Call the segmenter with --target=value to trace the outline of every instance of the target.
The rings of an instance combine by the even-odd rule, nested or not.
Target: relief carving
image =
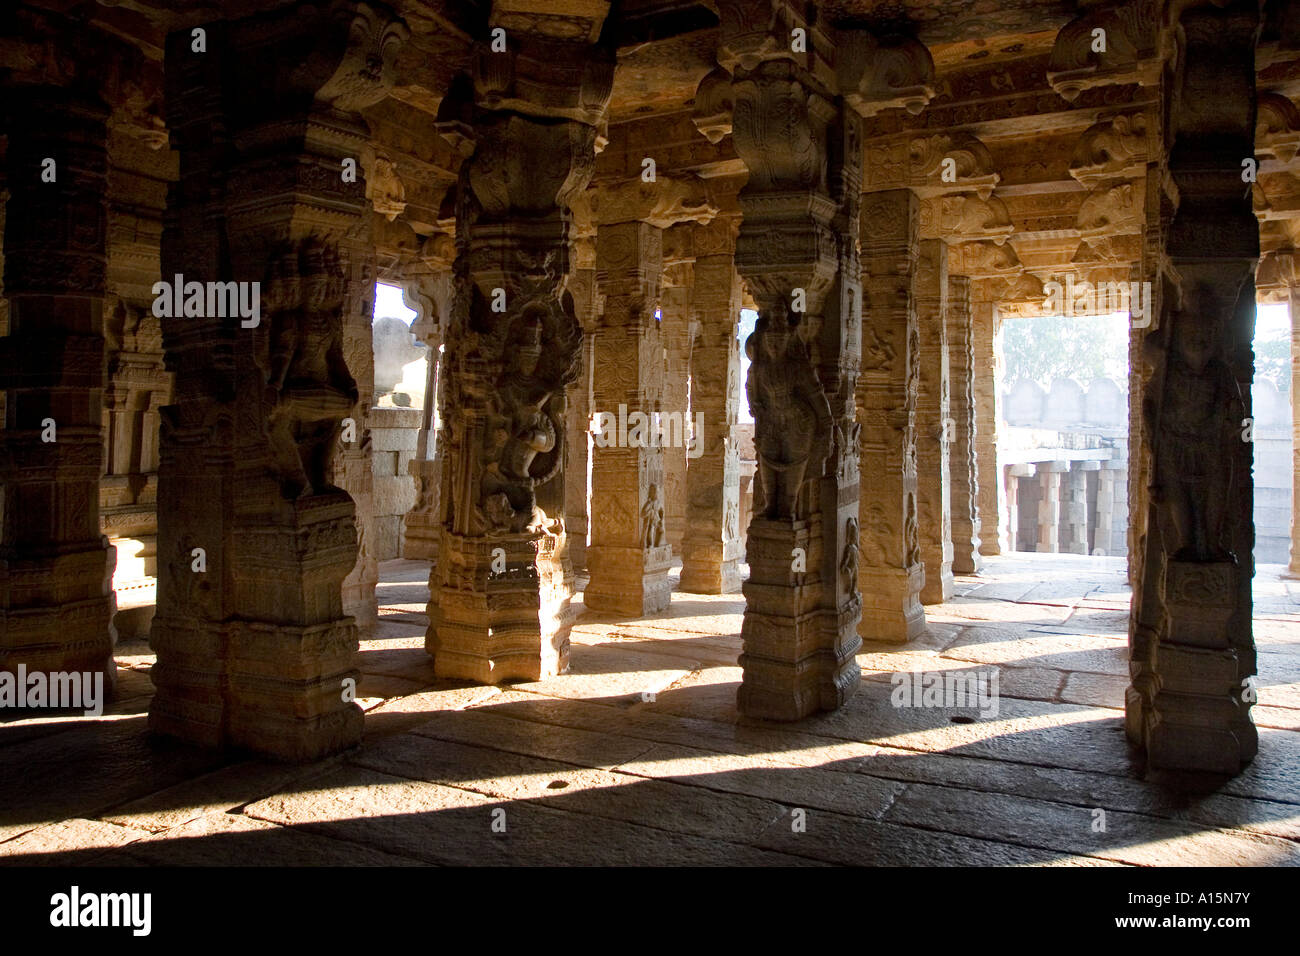
[[[314,239],[281,251],[271,263],[265,301],[270,320],[270,350],[264,399],[270,409],[265,428],[272,447],[272,468],[280,480],[282,495],[287,499],[336,492],[329,471],[342,420],[353,413],[360,396],[344,355],[342,307],[344,279],[335,248]]]
[[[820,468],[830,451],[831,411],[798,332],[797,318],[780,309],[760,317],[745,349],[752,363],[746,387],[755,422],[755,446],[759,461],[759,482],[763,497],[762,514],[768,518],[800,519],[806,516],[798,496],[806,479],[820,476]]]

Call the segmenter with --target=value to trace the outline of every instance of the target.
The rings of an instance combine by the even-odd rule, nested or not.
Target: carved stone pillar
[[[722,6],[720,63],[735,74],[733,142],[750,175],[739,197],[743,217],[734,261],[760,311],[754,333],[745,345],[752,362],[746,387],[754,419],[759,483],[746,548],[751,573],[743,588],[746,600],[739,708],[747,715],[789,720],[840,706],[856,689],[861,675],[854,658],[861,602],[857,593],[858,477],[854,395],[862,301],[857,246],[862,146],[860,117],[814,81],[811,70],[838,49],[841,37],[805,20],[795,5],[746,2]],[[794,25],[808,32],[809,56],[790,53],[789,36]]]
[[[1293,573],[1300,573],[1300,522],[1297,518],[1297,512],[1300,508],[1300,397],[1300,321],[1300,285],[1293,285],[1289,287],[1288,303],[1291,326],[1291,358],[1292,366],[1291,399],[1293,423],[1292,437],[1293,441],[1293,481],[1291,535],[1291,548],[1289,570]]]
[[[588,249],[574,248],[582,267],[573,270],[569,285],[574,297],[576,313],[583,327],[583,347],[579,377],[569,390],[570,420],[568,438],[568,456],[565,469],[566,505],[566,524],[569,553],[575,571],[587,569],[587,562],[589,470],[591,458],[591,432],[594,330],[598,316],[594,242],[587,242]]]
[[[172,404],[163,408],[159,481],[159,587],[151,641],[157,655],[150,727],[203,745],[240,747],[286,759],[310,759],[354,745],[361,735],[362,714],[348,691],[355,688],[356,621],[344,611],[343,585],[358,563],[358,536],[353,499],[339,485],[357,465],[336,453],[344,418],[354,418],[360,444],[365,441],[360,403],[367,376],[370,336],[357,329],[374,285],[364,177],[344,177],[345,160],[358,158],[369,133],[358,112],[384,97],[406,27],[376,6],[340,4],[326,12],[287,10],[257,18],[206,25],[207,53],[192,54],[189,29],[168,36],[166,106],[173,144],[180,154],[180,179],[170,191],[162,252],[166,283],[234,282],[240,307],[189,305],[180,313],[164,305],[179,290],[158,286],[167,364],[176,373]]]
[[[997,455],[997,367],[996,345],[997,320],[995,302],[974,295],[971,305],[972,318],[973,384],[975,415],[975,446],[978,511],[980,523],[980,555],[991,556],[1001,554],[1002,515],[999,500],[1002,496]]]
[[[418,314],[411,331],[422,338],[429,350],[429,365],[422,430],[415,455],[408,463],[408,472],[415,481],[416,503],[406,515],[402,557],[436,562],[442,530],[441,494],[443,450],[438,438],[440,392],[443,380],[442,369],[446,319],[451,307],[452,279],[449,271],[410,279],[403,286],[403,301]]]
[[[941,240],[923,240],[920,244],[914,287],[919,337],[919,383],[917,401],[917,486],[918,532],[925,577],[921,598],[923,604],[939,604],[951,598],[953,589],[952,566],[953,552],[951,510],[949,492],[951,487],[949,451],[956,425],[950,414],[950,380],[949,347],[946,324],[948,305],[948,256],[946,244]]]
[[[1060,549],[1059,530],[1061,515],[1061,473],[1069,471],[1069,462],[1042,462],[1036,466],[1036,472],[1039,482],[1036,552],[1041,553],[1058,553]]]
[[[1007,537],[1007,551],[1014,554],[1017,550],[1024,550],[1020,547],[1024,542],[1020,540],[1021,502],[1020,504],[1020,478],[1033,476],[1035,472],[1035,465],[1027,463],[1017,463],[1006,467],[1005,480],[1008,524]]]
[[[107,688],[114,681],[111,578],[116,554],[100,531],[98,482],[104,469],[102,406],[105,383],[103,324],[106,241],[106,106],[95,98],[47,86],[12,85],[2,90],[8,116],[5,178],[9,196],[4,215],[4,293],[8,306],[8,333],[0,342],[0,374],[5,384],[3,540],[0,544],[0,669],[12,672],[21,664],[31,671],[103,672]]]
[[[700,426],[687,475],[687,523],[680,588],[688,592],[718,594],[736,590],[740,584],[739,562],[743,552],[739,513],[740,455],[734,432],[738,413],[739,353],[736,331],[740,305],[740,283],[730,249],[725,254],[701,255],[695,261],[692,306],[700,328],[692,356],[692,417]],[[697,249],[706,231],[728,247],[733,244],[735,220],[720,219],[706,229],[697,229]]]
[[[441,105],[439,128],[451,139],[470,141],[472,152],[461,168],[456,200],[457,246],[454,299],[444,356],[442,501],[446,514],[437,563],[430,578],[430,624],[425,643],[439,676],[494,683],[515,678],[535,680],[566,671],[574,610],[570,604],[572,577],[565,530],[566,389],[579,378],[583,334],[567,284],[570,271],[570,200],[587,186],[594,168],[596,138],[612,85],[612,57],[586,38],[599,35],[605,4],[588,5],[575,40],[524,30],[510,3],[496,3],[486,26],[506,30],[507,52],[493,52],[486,39],[475,46],[473,84],[458,84]],[[551,23],[540,17],[539,31]]]
[[[691,418],[692,394],[687,389],[692,377],[692,347],[694,332],[691,305],[691,263],[680,263],[666,269],[660,307],[662,318],[661,325],[665,364],[661,412],[662,420],[671,423],[680,422],[684,429]],[[683,443],[668,443],[663,447],[665,529],[668,542],[677,554],[681,554],[683,537],[687,528],[687,449]]]
[[[925,573],[920,550],[917,499],[916,406],[920,372],[920,338],[913,294],[915,265],[918,255],[918,201],[912,190],[902,189],[869,194],[863,202],[862,252],[868,315],[862,331],[862,368],[857,385],[858,419],[862,426],[860,473],[873,476],[862,492],[860,504],[861,550],[859,586],[863,596],[863,612],[859,633],[866,639],[904,643],[922,634],[926,623],[920,599]]]
[[[1241,159],[1253,156],[1256,125],[1255,50],[1260,8],[1254,2],[1238,2],[1221,9],[1198,5],[1181,13],[1182,48],[1164,90],[1172,140],[1167,163],[1177,205],[1167,233],[1168,270],[1158,298],[1159,324],[1144,336],[1142,355],[1151,372],[1144,390],[1142,434],[1135,452],[1151,461],[1146,523],[1130,618],[1131,684],[1126,696],[1128,734],[1145,749],[1150,768],[1236,773],[1257,751],[1257,731],[1248,714],[1256,696],[1250,682],[1257,669],[1251,618],[1253,511],[1252,445],[1242,440],[1242,420],[1250,416],[1251,350],[1259,234],[1249,191],[1242,188]]]
[[[661,332],[655,315],[662,272],[662,229],[648,222],[636,220],[600,224],[597,234],[597,272],[605,308],[593,342],[593,408],[600,421],[592,425],[601,432],[595,437],[591,470],[591,542],[588,552],[589,583],[583,597],[587,607],[595,611],[642,616],[655,613],[669,606],[671,551],[666,532],[664,450],[659,443],[654,420],[663,400],[664,358]]]
[[[1085,555],[1089,553],[1088,545],[1087,466],[1091,465],[1095,471],[1096,463],[1081,461],[1074,463],[1063,479],[1061,507],[1061,524],[1060,543],[1062,552]]]
[[[975,367],[969,277],[950,274],[948,282],[948,304],[946,318],[949,352],[950,392],[950,416],[953,422],[949,464],[951,484],[950,497],[953,551],[952,570],[958,574],[977,574],[981,565],[981,522],[978,505],[979,483],[976,443],[977,429],[975,409]]]

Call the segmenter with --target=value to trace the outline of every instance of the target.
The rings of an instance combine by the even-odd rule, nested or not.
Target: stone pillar
[[[567,390],[579,377],[583,335],[567,285],[570,272],[570,200],[587,186],[594,167],[596,138],[612,85],[613,57],[586,39],[599,35],[605,4],[590,5],[574,18],[577,40],[561,40],[526,30],[504,4],[496,4],[485,28],[508,24],[508,52],[492,52],[485,37],[474,49],[474,85],[457,86],[440,106],[440,128],[451,138],[469,137],[473,151],[461,168],[456,198],[457,230],[456,286],[445,352],[443,501],[446,514],[437,562],[430,579],[430,624],[425,642],[438,676],[494,683],[515,678],[536,680],[566,671],[574,609],[570,604],[572,579],[564,523]]]
[[[924,632],[925,621],[920,599],[925,573],[920,551],[917,500],[916,406],[920,374],[920,338],[914,300],[914,271],[918,256],[918,202],[911,190],[893,190],[869,195],[863,202],[862,252],[867,314],[862,333],[861,371],[857,385],[858,420],[861,425],[861,473],[871,476],[860,498],[861,559],[858,584],[864,600],[859,632],[865,639],[906,643]]]
[[[1300,344],[1300,285],[1291,285],[1289,289],[1288,304],[1291,323],[1291,352],[1292,370],[1291,397],[1293,428],[1293,487],[1291,517],[1291,548],[1289,569],[1292,573],[1300,574],[1300,523],[1297,519],[1297,511],[1300,507],[1300,397]]]
[[[1026,463],[1018,463],[1007,466],[1005,478],[1008,528],[1007,536],[1008,546],[1008,553],[1015,553],[1019,548],[1020,507],[1019,494],[1020,478],[1033,476],[1035,470],[1034,465]]]
[[[414,481],[415,502],[406,515],[403,534],[402,553],[403,558],[436,562],[442,531],[441,493],[443,450],[438,439],[440,427],[440,394],[444,380],[443,373],[444,357],[441,351],[452,294],[452,276],[449,271],[411,279],[403,283],[403,298],[406,305],[418,314],[411,330],[422,338],[429,350],[428,383],[422,417],[423,427],[417,443],[416,455],[407,463],[407,471]]]
[[[1251,352],[1259,231],[1249,192],[1241,187],[1241,158],[1254,155],[1256,117],[1255,52],[1259,5],[1242,1],[1223,8],[1193,7],[1180,14],[1185,46],[1164,88],[1172,138],[1168,161],[1172,217],[1165,242],[1169,265],[1157,294],[1159,323],[1144,336],[1143,359],[1152,372],[1145,387],[1140,445],[1132,453],[1150,461],[1152,495],[1140,495],[1147,518],[1130,619],[1131,683],[1126,695],[1127,734],[1145,750],[1150,768],[1235,773],[1257,752],[1257,731],[1248,713],[1256,697],[1250,681],[1257,670],[1251,616],[1253,513],[1252,445],[1241,438],[1241,421],[1250,416]]]
[[[1067,463],[1068,470],[1062,482],[1060,517],[1061,522],[1059,535],[1060,549],[1063,553],[1088,554],[1088,521],[1086,471],[1085,466],[1093,463],[1080,461],[1073,463],[1072,467]]]
[[[1115,469],[1109,466],[1111,462],[1102,462],[1098,477],[1096,513],[1096,525],[1093,552],[1106,556],[1113,555],[1112,538],[1114,529],[1116,484],[1115,479]]]
[[[588,556],[589,581],[583,600],[591,610],[639,617],[659,612],[669,605],[671,552],[664,523],[665,499],[664,451],[656,438],[654,413],[661,409],[664,371],[662,336],[655,316],[662,270],[662,229],[645,221],[602,223],[597,232],[597,261],[600,289],[605,303],[604,316],[594,335],[593,406],[598,417],[591,472],[592,533]]]
[[[752,361],[746,386],[754,418],[759,487],[748,532],[741,686],[737,704],[744,715],[786,720],[841,706],[857,687],[861,676],[854,656],[861,643],[856,632],[861,605],[857,592],[858,480],[854,395],[862,298],[857,250],[862,154],[861,123],[855,112],[819,93],[805,66],[820,53],[838,50],[838,33],[827,38],[791,4],[783,3],[776,28],[770,3],[722,5],[719,63],[734,73],[734,144],[750,175],[739,197],[743,218],[735,254],[735,263],[758,307],[759,319],[745,347]],[[790,52],[788,25],[797,24],[812,34],[808,57]]]
[[[0,543],[0,670],[100,672],[108,689],[114,681],[112,618],[115,606],[111,583],[116,554],[100,530],[98,482],[104,470],[102,405],[105,385],[103,318],[106,266],[106,106],[92,96],[45,86],[10,85],[2,90],[8,113],[5,185],[9,195],[4,218],[4,293],[8,306],[8,333],[0,342],[0,367],[5,384],[3,537]]]
[[[952,569],[953,551],[950,494],[950,443],[955,437],[956,424],[950,413],[950,367],[946,320],[948,308],[948,256],[946,244],[941,240],[920,241],[914,286],[919,337],[919,382],[917,400],[917,498],[918,534],[925,575],[921,598],[923,604],[939,604],[952,598],[953,586]]]
[[[996,343],[997,321],[995,303],[982,298],[972,300],[972,337],[974,361],[975,444],[978,479],[978,509],[980,521],[980,554],[987,556],[1000,554],[1002,528],[1000,501],[999,465],[997,458],[997,366]]]
[[[953,552],[952,571],[958,574],[977,574],[981,565],[981,521],[979,511],[979,482],[976,446],[975,369],[970,291],[970,278],[951,274],[948,280],[948,306],[946,314],[950,374],[949,414],[953,422],[952,439],[949,447],[950,495]],[[1014,521],[1009,527],[1009,538],[1014,528]]]
[[[700,329],[692,356],[692,419],[699,426],[687,474],[687,523],[680,588],[687,592],[719,594],[736,590],[740,584],[739,562],[743,552],[740,521],[740,463],[735,428],[738,413],[739,353],[736,331],[740,305],[740,284],[730,249],[736,227],[735,219],[720,219],[707,228],[715,242],[727,250],[724,254],[704,255],[695,260],[692,305]],[[698,246],[705,228],[696,227]]]
[[[584,248],[575,243],[575,255],[584,267],[575,269],[571,275],[570,288],[574,297],[576,313],[584,328],[583,347],[579,377],[569,390],[570,413],[568,439],[568,455],[565,468],[566,508],[566,534],[571,562],[575,571],[587,569],[587,541],[589,530],[589,470],[591,458],[591,432],[594,329],[600,309],[596,303],[597,289],[594,242],[587,242]]]
[[[664,286],[661,297],[661,328],[664,353],[664,370],[661,421],[686,423],[690,421],[693,389],[692,373],[693,369],[692,348],[694,333],[691,304],[691,263],[678,263],[664,270]],[[677,554],[681,555],[683,538],[687,528],[687,449],[683,443],[668,443],[663,446],[665,531],[669,543]]]
[[[1060,553],[1059,527],[1061,515],[1061,474],[1069,471],[1069,462],[1040,462],[1036,467],[1036,473],[1039,479],[1040,494],[1038,512],[1036,551],[1040,553]]]
[[[158,607],[150,640],[157,654],[149,721],[153,730],[203,745],[240,747],[286,759],[314,759],[357,743],[363,716],[348,694],[355,687],[356,621],[344,611],[344,581],[359,564],[356,507],[340,481],[369,482],[369,458],[336,454],[344,420],[351,418],[364,445],[363,388],[369,373],[369,337],[358,328],[374,289],[364,177],[343,178],[344,160],[358,160],[368,132],[358,112],[385,96],[406,27],[362,3],[304,15],[294,11],[205,26],[208,52],[195,56],[189,29],[168,36],[166,106],[173,144],[180,153],[180,180],[170,191],[162,251],[162,275],[185,284],[229,281],[261,307],[251,318],[229,306],[165,311],[162,321],[168,367],[175,371],[174,402],[162,409]],[[311,52],[312,71],[294,70],[281,55],[287,44]],[[267,79],[267,63],[285,63],[283,74]],[[176,291],[163,285],[162,302]]]

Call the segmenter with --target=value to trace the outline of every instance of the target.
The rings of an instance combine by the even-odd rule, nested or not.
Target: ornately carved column
[[[858,584],[863,596],[861,635],[869,640],[907,642],[922,634],[926,622],[920,600],[925,572],[920,550],[917,504],[916,404],[920,373],[920,341],[913,291],[913,277],[918,255],[919,202],[911,189],[897,189],[868,194],[863,203],[862,251],[867,314],[862,333],[862,363],[857,385],[858,419],[862,427],[860,472],[871,477],[861,492],[860,515],[862,550]]]
[[[428,388],[426,389],[422,431],[415,455],[407,465],[415,484],[416,502],[405,518],[402,557],[436,562],[442,527],[441,493],[443,450],[438,440],[439,394],[442,382],[442,354],[439,348],[444,344],[446,320],[451,304],[452,283],[450,271],[409,278],[403,285],[403,301],[418,314],[412,325],[412,333],[421,336],[429,350]]]
[[[597,231],[597,272],[605,312],[594,334],[593,410],[602,420],[592,426],[604,431],[594,442],[591,470],[591,539],[588,555],[589,582],[583,598],[588,609],[643,617],[669,606],[671,553],[665,525],[665,484],[664,451],[654,434],[654,415],[662,403],[664,368],[662,336],[655,316],[662,273],[663,229],[647,221],[602,222]]]
[[[1291,365],[1292,369],[1291,392],[1291,402],[1293,421],[1292,437],[1293,443],[1293,493],[1292,498],[1291,549],[1289,569],[1292,573],[1300,573],[1300,523],[1297,519],[1297,502],[1300,502],[1300,285],[1292,285],[1289,290],[1288,305],[1291,328]]]
[[[741,288],[733,257],[735,219],[720,218],[707,227],[694,227],[697,252],[702,251],[707,241],[713,254],[696,256],[691,306],[700,326],[692,356],[692,418],[701,424],[687,474],[687,516],[680,589],[688,592],[718,594],[735,590],[740,584],[739,561],[744,549],[739,519],[739,453],[734,433],[739,404],[739,350],[736,335]]]
[[[665,367],[661,414],[674,417],[669,421],[687,423],[691,416],[691,397],[688,391],[688,383],[691,377],[693,326],[691,311],[691,263],[685,262],[666,267],[664,274],[660,308]],[[688,450],[683,443],[664,447],[664,489],[665,527],[668,541],[677,553],[681,553],[683,536],[686,531]]]
[[[594,240],[589,240],[574,247],[575,268],[570,277],[569,288],[573,295],[577,316],[583,327],[583,347],[579,376],[569,390],[569,407],[568,457],[565,468],[567,542],[574,572],[587,569],[587,541],[590,520],[588,513],[588,472],[591,455],[592,370],[594,329],[598,321],[597,287]]]
[[[995,302],[980,295],[973,295],[971,306],[974,370],[975,444],[976,454],[978,509],[980,524],[980,555],[991,556],[1001,554],[1000,536],[1003,525],[1000,502],[1004,496],[999,479],[999,466],[997,458],[997,360],[996,347],[997,319]]]
[[[1251,619],[1253,524],[1252,444],[1242,440],[1242,420],[1250,416],[1251,348],[1259,235],[1250,195],[1241,182],[1242,160],[1253,156],[1256,118],[1255,46],[1259,25],[1259,4],[1246,0],[1221,9],[1197,4],[1181,14],[1182,46],[1167,90],[1173,139],[1168,164],[1178,199],[1166,246],[1173,274],[1160,291],[1159,325],[1145,336],[1143,356],[1152,371],[1145,388],[1140,453],[1152,462],[1147,519],[1130,620],[1131,684],[1126,696],[1128,736],[1145,749],[1149,767],[1234,773],[1257,752],[1257,731],[1250,717],[1256,661]]]
[[[94,98],[49,86],[14,86],[2,90],[8,114],[6,184],[9,196],[4,215],[4,293],[8,303],[9,334],[0,341],[0,371],[5,389],[3,540],[0,544],[0,670],[101,672],[109,688],[114,680],[111,582],[115,553],[99,530],[99,480],[104,468],[101,410],[105,380],[103,318],[106,266],[106,106]]]
[[[348,466],[336,453],[344,419],[351,417],[364,444],[362,393],[367,378],[368,338],[355,328],[374,290],[364,178],[344,176],[345,162],[359,159],[369,133],[358,112],[385,96],[406,27],[377,5],[343,3],[326,12],[305,8],[205,26],[206,52],[194,53],[189,29],[167,38],[167,114],[173,145],[180,151],[180,180],[170,190],[161,267],[166,283],[183,282],[184,311],[166,307],[178,290],[158,287],[168,368],[176,372],[172,404],[162,409],[158,608],[150,640],[157,653],[150,727],[201,745],[241,747],[287,759],[311,759],[356,744],[363,714],[354,702],[357,622],[344,611],[343,583],[358,563],[358,536],[353,499],[339,486]],[[225,295],[201,294],[205,283],[224,283]]]
[[[755,331],[745,345],[752,361],[747,382],[759,467],[755,514],[748,527],[747,558],[752,572],[745,584],[743,679],[737,701],[743,714],[776,719],[793,719],[842,705],[859,683],[857,623],[861,605],[857,590],[858,433],[853,407],[861,309],[857,240],[862,151],[860,118],[814,77],[813,67],[826,78],[825,60],[839,48],[838,37],[804,20],[802,7],[758,1],[722,5],[720,63],[734,73],[733,140],[750,176],[739,197],[743,218],[734,260],[760,311]],[[808,34],[808,54],[790,52],[791,28],[797,26]]]
[[[975,403],[974,399],[975,371],[971,315],[970,278],[951,274],[948,281],[948,306],[946,316],[949,351],[950,389],[950,415],[954,423],[953,440],[950,446],[951,510],[953,553],[952,570],[957,574],[977,573],[981,565],[981,522],[978,507],[979,478],[977,468]]]
[[[950,443],[955,436],[955,423],[951,417],[949,349],[946,324],[948,307],[948,249],[943,240],[924,240],[920,244],[914,287],[920,347],[919,356],[920,375],[917,402],[917,484],[918,528],[922,559],[925,566],[925,581],[921,594],[922,604],[939,604],[951,598],[953,585],[952,569],[953,553],[950,489]]]
[[[583,334],[567,284],[570,272],[570,200],[587,186],[594,168],[596,135],[612,85],[613,61],[607,50],[589,44],[588,37],[598,35],[606,4],[589,5],[563,28],[581,22],[576,40],[549,36],[550,20],[541,17],[534,33],[523,28],[531,20],[513,14],[514,3],[497,0],[485,26],[505,30],[506,52],[493,52],[486,37],[474,47],[474,79],[442,102],[443,130],[472,141],[474,150],[462,167],[458,186],[456,288],[445,352],[443,502],[445,520],[437,564],[431,576],[430,623],[426,641],[438,675],[494,683],[515,678],[535,680],[563,672],[568,664],[571,580],[564,522],[567,388],[578,379]]]

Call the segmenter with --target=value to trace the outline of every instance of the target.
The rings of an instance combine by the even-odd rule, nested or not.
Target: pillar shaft
[[[57,89],[9,87],[3,93],[11,108],[8,137],[6,182],[9,196],[4,219],[4,293],[8,303],[9,332],[0,342],[5,395],[3,539],[0,543],[0,670],[102,672],[110,688],[114,677],[111,578],[116,554],[99,528],[99,481],[104,469],[102,404],[105,384],[103,317],[106,261],[106,107],[97,101]],[[42,179],[52,168],[54,181]]]
[[[600,422],[593,449],[591,498],[592,528],[588,557],[589,581],[583,600],[594,611],[642,616],[660,611],[669,605],[671,552],[665,528],[664,451],[658,440],[655,417],[663,398],[664,365],[662,335],[656,315],[662,269],[662,229],[643,221],[600,224],[597,234],[597,268],[606,310],[594,337],[593,405]]]
[[[1077,462],[1075,467],[1065,474],[1062,481],[1061,522],[1061,550],[1067,553],[1088,555],[1087,524],[1087,486],[1086,473]]]
[[[1001,487],[997,454],[997,373],[996,336],[997,326],[996,307],[992,301],[977,299],[972,302],[972,341],[976,373],[974,377],[975,431],[978,507],[980,522],[980,554],[989,556],[1001,554],[1002,518],[999,499]]]
[[[1142,340],[1143,357],[1152,372],[1143,393],[1143,425],[1136,455],[1151,462],[1150,493],[1142,497],[1147,516],[1130,620],[1131,684],[1125,697],[1129,738],[1144,748],[1151,768],[1236,773],[1257,751],[1257,731],[1250,717],[1256,661],[1251,618],[1253,523],[1252,445],[1242,440],[1242,419],[1250,417],[1251,352],[1259,233],[1249,193],[1241,188],[1240,157],[1253,155],[1255,130],[1255,45],[1259,24],[1259,6],[1242,1],[1222,9],[1195,6],[1180,16],[1186,50],[1164,91],[1173,139],[1167,160],[1172,199],[1177,205],[1165,241],[1170,267],[1159,292],[1159,322]]]
[[[589,471],[592,453],[590,426],[593,404],[592,397],[594,342],[593,331],[598,320],[596,307],[597,283],[593,251],[592,268],[575,269],[570,281],[578,317],[583,326],[583,347],[579,377],[569,390],[570,418],[567,459],[565,469],[567,539],[571,561],[575,571],[587,569],[587,542],[589,531]]]
[[[684,263],[667,271],[676,284],[664,288],[661,296],[662,332],[665,362],[661,415],[673,423],[680,422],[684,425],[690,421],[693,388],[689,388],[693,372],[693,328],[691,301],[690,264]],[[681,554],[683,539],[687,529],[687,480],[688,463],[686,442],[667,444],[663,449],[664,463],[664,486],[665,530],[668,541],[676,553]]]
[[[1036,551],[1040,553],[1058,553],[1060,549],[1059,529],[1061,514],[1061,476],[1063,471],[1068,468],[1068,463],[1060,462],[1050,462],[1037,465],[1040,492],[1038,510]]]
[[[977,433],[975,398],[975,366],[969,277],[950,274],[948,281],[948,306],[946,314],[950,373],[949,412],[953,425],[949,459],[951,487],[950,499],[953,549],[952,570],[959,575],[977,573],[981,564],[981,520],[979,512],[979,480],[976,445]],[[1009,529],[1014,529],[1014,520]]]
[[[922,604],[939,604],[951,598],[953,587],[953,550],[950,493],[950,442],[955,435],[956,424],[950,412],[950,361],[946,322],[948,307],[948,251],[943,240],[924,240],[919,245],[920,252],[914,286],[919,337],[919,380],[917,400],[917,489],[918,533],[926,577],[921,596]]]
[[[1293,426],[1293,487],[1291,517],[1291,548],[1289,568],[1292,573],[1300,573],[1300,523],[1297,519],[1297,509],[1300,505],[1300,397],[1300,343],[1300,286],[1292,285],[1289,290],[1288,302],[1291,325],[1291,358],[1292,368],[1291,399]]]
[[[738,412],[739,354],[736,330],[740,301],[740,284],[731,253],[696,258],[692,291],[692,306],[699,323],[699,333],[692,355],[692,420],[700,424],[687,473],[687,512],[680,588],[687,592],[719,594],[735,590],[740,584],[739,562],[743,549],[739,519],[739,453],[734,431]],[[725,220],[714,225],[729,237],[733,226]]]
[[[862,330],[862,364],[857,386],[858,420],[861,424],[861,474],[872,477],[862,490],[860,502],[861,555],[859,586],[863,596],[863,613],[859,632],[865,639],[903,643],[920,636],[926,625],[920,599],[925,573],[920,546],[917,503],[917,401],[920,373],[920,339],[914,299],[914,272],[918,254],[919,203],[910,189],[872,193],[863,203],[862,251],[867,317]]]

